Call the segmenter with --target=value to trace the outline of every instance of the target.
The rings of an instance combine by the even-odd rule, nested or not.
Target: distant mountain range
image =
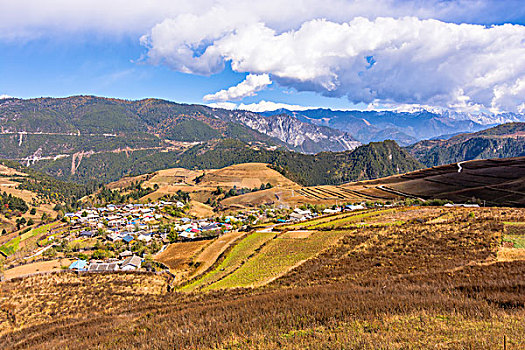
[[[486,114],[477,115],[465,113],[442,112],[442,113],[420,110],[412,112],[378,111],[341,111],[326,109],[313,109],[302,111],[279,110],[261,113],[262,115],[269,116],[277,114],[284,114],[292,116],[302,121],[339,130],[351,134],[354,138],[363,143],[392,139],[401,145],[407,146],[421,140],[436,138],[445,135],[456,134],[460,132],[476,132],[501,123],[525,121],[524,115],[510,113],[493,116]]]
[[[474,133],[468,133],[460,134],[444,140],[429,140],[421,141],[413,145],[406,148],[415,158],[425,165],[430,166],[434,166],[470,160],[480,159],[503,158],[525,156],[525,123],[508,123]]]
[[[247,142],[259,142],[269,146],[283,147],[290,150],[308,153],[316,153],[322,151],[341,151],[350,150],[361,144],[344,132],[303,122],[295,118],[287,117],[278,117],[264,118],[258,114],[245,111],[233,111],[198,105],[179,104],[163,100],[151,99],[132,101],[86,96],[74,96],[69,98],[7,99],[0,100],[0,158],[27,158],[36,159],[59,156],[70,153],[114,149],[145,149],[169,147],[173,142],[204,142],[216,139],[232,138]]]
[[[406,145],[416,140],[457,133],[463,130],[479,130],[487,127],[462,115],[442,115],[426,111],[410,113],[384,112],[334,111],[321,109],[296,112],[283,110],[262,113],[214,108],[201,105],[189,105],[154,99],[132,101],[86,96],[75,96],[67,98],[11,99],[0,100],[0,158],[14,160],[63,180],[79,182],[110,182],[127,175],[138,174],[174,167],[208,169],[248,162],[261,162],[270,164],[291,179],[304,185],[335,184],[395,174],[422,168],[423,164],[430,166],[472,159],[520,156],[524,153],[523,123],[510,124],[475,133],[456,135],[448,140],[438,139],[419,142],[402,150],[395,142]],[[379,142],[362,146],[360,141],[366,141],[393,139],[397,141]]]
[[[340,151],[351,150],[362,144],[354,138],[348,133],[329,127],[316,125],[307,121],[302,121],[295,117],[287,114],[281,114],[265,116],[258,114],[239,111],[234,111],[233,113],[225,115],[226,120],[244,125],[263,134],[276,138],[291,146],[297,151],[304,153],[316,153],[326,151]]]
[[[0,100],[0,158],[14,160],[63,180],[79,182],[110,182],[127,175],[140,174],[166,168],[179,167],[207,169],[254,161],[268,163],[284,174],[305,185],[342,182],[389,175],[421,168],[421,164],[393,141],[362,146],[347,133],[323,126],[319,126],[284,115],[266,117],[256,113],[212,108],[200,105],[188,105],[153,99],[131,101],[85,96],[75,96],[70,98],[8,99]],[[333,153],[320,151],[340,151]],[[313,155],[302,153],[321,153]]]

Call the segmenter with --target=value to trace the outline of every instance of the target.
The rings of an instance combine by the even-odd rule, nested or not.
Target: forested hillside
[[[420,169],[421,165],[393,141],[388,141],[361,146],[353,151],[339,152],[327,152],[311,155],[281,150],[271,150],[255,146],[251,146],[238,140],[228,139],[222,141],[200,144],[183,151],[171,152],[138,151],[126,153],[102,153],[84,157],[73,175],[71,172],[69,159],[46,160],[35,163],[34,167],[40,170],[62,179],[79,182],[96,181],[110,182],[127,175],[137,175],[167,168],[180,167],[191,169],[205,169],[220,168],[234,164],[253,162],[269,163],[279,171],[291,179],[304,185],[335,184],[358,180],[375,178]]]
[[[422,163],[428,166],[433,166],[459,162],[469,160],[480,159],[503,158],[516,157],[525,155],[525,123],[508,123],[475,133],[460,134],[447,140],[428,140],[419,142],[406,148],[412,155]]]

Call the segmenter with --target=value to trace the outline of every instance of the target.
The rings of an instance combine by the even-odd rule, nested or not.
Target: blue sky
[[[0,94],[25,98],[45,96],[57,97],[84,94],[131,99],[153,97],[188,103],[210,103],[222,106],[254,106],[261,101],[338,109],[393,108],[416,106],[472,111],[483,110],[525,112],[525,41],[524,10],[520,1],[404,1],[380,0],[376,2],[331,0],[322,3],[310,0],[282,2],[273,0],[259,5],[249,1],[217,0],[176,1],[154,0],[149,2],[116,0],[112,2],[93,0],[64,1],[0,0],[0,57]]]
[[[17,42],[0,42],[0,94],[22,98],[45,97],[64,97],[74,95],[93,95],[128,99],[159,98],[178,102],[203,104],[203,96],[242,82],[248,73],[235,73],[228,64],[222,72],[211,75],[189,74],[175,71],[164,65],[149,64],[140,60],[147,50],[140,44],[138,38],[124,37],[117,40],[110,38],[100,38],[94,42],[86,40],[78,41],[66,38],[57,41],[42,39]],[[352,104],[346,99],[336,99],[322,96],[313,92],[298,92],[275,84],[257,95],[245,98],[241,101],[247,104],[256,103],[261,100],[282,102],[294,105],[321,106],[342,109],[363,107]]]

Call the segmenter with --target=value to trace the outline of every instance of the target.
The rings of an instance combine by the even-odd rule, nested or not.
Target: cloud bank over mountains
[[[27,38],[49,35],[60,27],[74,31],[88,31],[118,35],[137,35],[146,49],[143,62],[167,65],[173,70],[189,74],[210,75],[222,72],[228,64],[234,72],[246,74],[246,81],[203,97],[204,101],[224,102],[240,100],[252,96],[272,83],[299,91],[311,91],[327,96],[347,99],[352,102],[374,105],[406,105],[439,107],[462,111],[525,112],[525,26],[506,22],[522,22],[525,17],[525,9],[520,1],[457,0],[453,1],[431,0],[396,1],[292,0],[286,2],[273,0],[258,2],[239,0],[147,1],[55,0],[42,2],[23,0],[15,2],[5,1],[0,16],[0,39]],[[21,12],[24,7],[27,13],[17,22],[13,22],[13,13]]]

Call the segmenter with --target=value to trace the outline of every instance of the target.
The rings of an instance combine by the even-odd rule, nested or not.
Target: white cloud
[[[268,74],[263,74],[257,75],[253,74],[249,74],[244,81],[235,86],[230,87],[226,90],[221,90],[216,93],[212,94],[205,95],[203,98],[204,101],[224,101],[239,100],[249,96],[254,96],[256,92],[257,92],[265,88],[272,83]]]
[[[514,111],[525,99],[519,82],[525,81],[525,26],[507,24],[489,27],[479,25],[455,24],[432,20],[421,20],[415,17],[370,19],[359,17],[345,23],[338,23],[326,20],[313,20],[303,23],[298,29],[279,32],[262,23],[245,25],[209,43],[202,56],[189,58],[185,67],[191,71],[195,65],[195,73],[213,73],[230,60],[233,71],[257,74],[270,74],[273,80],[282,86],[295,88],[300,91],[313,91],[332,97],[346,96],[353,103],[372,103],[421,104],[449,108],[457,106],[467,109],[473,106],[482,106],[496,110]],[[155,46],[163,44],[158,32],[150,51],[159,54]],[[180,56],[168,54],[164,61],[186,59]]]
[[[484,109],[515,111],[523,107],[524,99],[521,86],[525,80],[524,27],[516,25],[493,26],[489,27],[456,23],[490,24],[524,19],[525,11],[522,1],[474,0],[324,0],[271,0],[256,2],[249,0],[38,0],[0,0],[0,40],[71,35],[81,38],[98,38],[94,35],[127,35],[139,39],[147,49],[146,59],[153,64],[165,64],[180,72],[208,75],[221,72],[229,61],[234,71],[260,76],[267,74],[278,84],[301,91],[314,91],[328,96],[339,97],[345,96],[352,102],[391,104],[426,105],[467,110]]]
[[[280,109],[287,109],[293,111],[301,111],[318,108],[319,107],[311,107],[299,105],[295,105],[283,103],[262,100],[256,103],[246,104],[242,103],[238,104],[230,102],[222,102],[212,103],[208,104],[209,107],[216,108],[220,108],[232,110],[244,110],[256,112],[274,111]]]
[[[0,96],[0,100],[2,99],[6,99],[11,98],[13,97],[5,94],[1,94]]]
[[[286,109],[294,111],[301,111],[316,108],[318,107],[311,107],[298,105],[294,105],[283,103],[278,103],[269,101],[262,100],[256,103],[246,104],[242,103],[238,105],[237,109],[250,111],[255,112],[274,111],[280,109]]]

